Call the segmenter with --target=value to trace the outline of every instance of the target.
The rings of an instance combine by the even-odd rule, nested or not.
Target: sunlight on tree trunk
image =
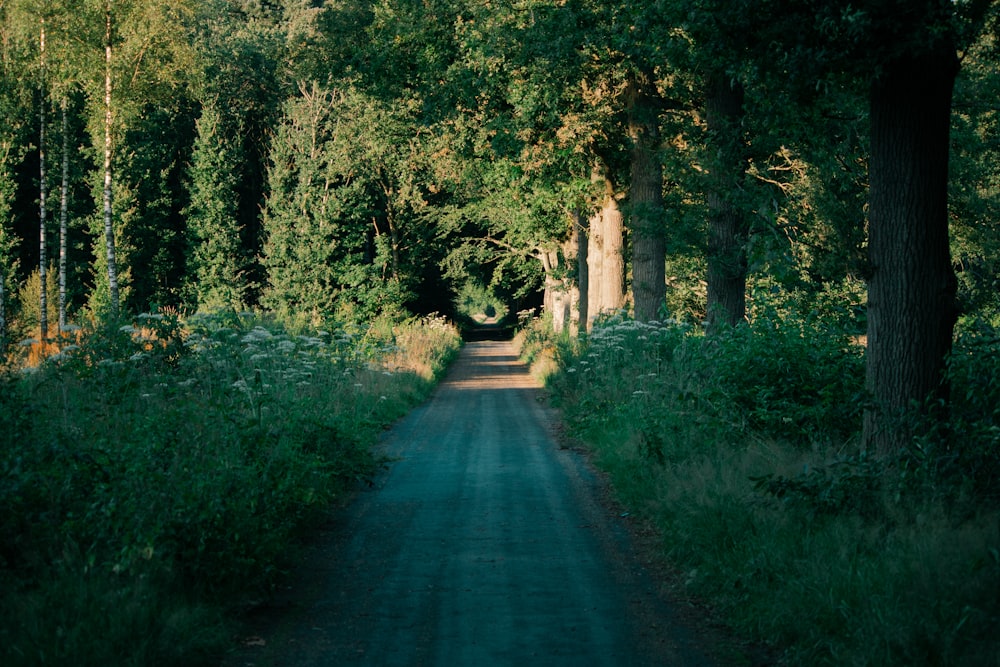
[[[624,222],[611,181],[607,178],[605,165],[596,164],[591,177],[593,184],[601,191],[600,198],[589,219],[588,268],[588,328],[593,320],[603,314],[623,308],[625,301],[624,266]]]
[[[611,184],[608,182],[609,191],[604,202],[600,215],[604,231],[604,237],[602,269],[602,310],[606,312],[618,311],[625,306],[625,268],[624,245],[624,218],[614,193],[610,191]]]
[[[577,321],[580,331],[590,331],[589,309],[590,277],[589,264],[590,234],[587,221],[578,209],[572,213],[574,232],[577,242],[576,250],[577,286]]]
[[[581,322],[580,315],[580,291],[578,281],[568,276],[564,281],[565,290],[564,305],[567,328],[571,336],[576,336],[579,332]],[[570,219],[570,235],[563,245],[563,257],[566,264],[565,268],[568,272],[579,265],[579,255],[581,244],[581,238],[585,238],[577,215],[572,215]]]
[[[103,201],[104,235],[109,286],[110,310],[112,316],[117,316],[119,309],[119,289],[117,272],[112,201],[112,126],[113,120],[112,103],[112,21],[111,0],[107,0],[105,7],[105,19],[106,23],[105,40],[104,113],[104,157],[103,172],[104,176]]]

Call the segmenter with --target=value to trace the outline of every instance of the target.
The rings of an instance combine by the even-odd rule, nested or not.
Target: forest
[[[0,355],[2,362],[0,498],[11,511],[1,522],[0,590],[22,613],[0,625],[3,664],[113,664],[66,620],[112,599],[181,610],[131,664],[186,664],[218,650],[219,634],[175,640],[193,628],[223,627],[216,610],[234,607],[242,580],[274,581],[280,549],[315,509],[379,466],[365,451],[378,429],[426,395],[475,315],[492,312],[510,325],[579,439],[593,447],[635,512],[655,524],[691,595],[710,600],[736,631],[775,650],[789,664],[998,664],[1000,649],[990,631],[1000,620],[1000,431],[1000,3],[986,0],[0,0]],[[274,515],[231,505],[230,491],[265,471]],[[138,476],[165,490],[195,468],[206,470],[180,499],[144,508]],[[207,543],[253,532],[265,536],[258,545]],[[310,412],[302,398],[341,405],[325,416]],[[332,470],[337,483],[317,484],[315,474]]]

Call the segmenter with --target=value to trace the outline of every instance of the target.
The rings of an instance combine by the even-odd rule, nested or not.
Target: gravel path
[[[507,342],[483,341],[468,344],[432,399],[391,430],[384,446],[394,460],[372,489],[363,491],[320,532],[303,567],[277,599],[250,622],[253,633],[225,663],[230,667],[338,665],[543,666],[712,665],[657,592],[657,586],[633,553],[629,533],[618,514],[602,503],[603,484],[578,453],[560,447],[551,433],[554,418],[539,400],[538,386]]]

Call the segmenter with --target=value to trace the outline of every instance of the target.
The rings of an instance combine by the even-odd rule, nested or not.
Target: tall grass
[[[227,638],[229,613],[267,594],[293,556],[295,540],[322,511],[380,465],[369,449],[381,429],[423,398],[460,343],[456,331],[439,320],[412,322],[361,336],[329,331],[292,335],[272,323],[241,315],[180,317],[149,313],[129,322],[95,327],[43,363],[4,377],[0,403],[0,535],[0,592],[6,609],[0,616],[0,665],[191,665],[216,663]]]
[[[770,645],[783,663],[799,665],[1000,665],[1000,513],[994,498],[998,487],[995,413],[1000,397],[996,382],[997,337],[960,341],[952,363],[955,403],[952,443],[918,443],[897,462],[873,461],[858,449],[863,404],[863,351],[845,332],[784,313],[780,319],[764,316],[724,337],[708,339],[698,329],[677,323],[641,324],[619,317],[601,323],[585,340],[555,345],[561,369],[549,377],[549,387],[573,435],[589,444],[599,465],[610,471],[621,500],[659,526],[664,557],[677,567],[690,593],[707,598],[743,636]]]

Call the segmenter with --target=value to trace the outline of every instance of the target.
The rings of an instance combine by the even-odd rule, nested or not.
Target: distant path
[[[550,432],[552,417],[539,401],[538,386],[507,342],[487,341],[468,343],[446,379],[429,402],[397,424],[385,444],[394,461],[372,490],[365,491],[327,527],[296,581],[259,620],[258,635],[226,663],[231,666],[430,665],[445,667],[541,666],[709,665],[683,629],[679,628],[630,548],[630,539],[618,516],[601,506],[601,484],[575,452],[559,448]]]

